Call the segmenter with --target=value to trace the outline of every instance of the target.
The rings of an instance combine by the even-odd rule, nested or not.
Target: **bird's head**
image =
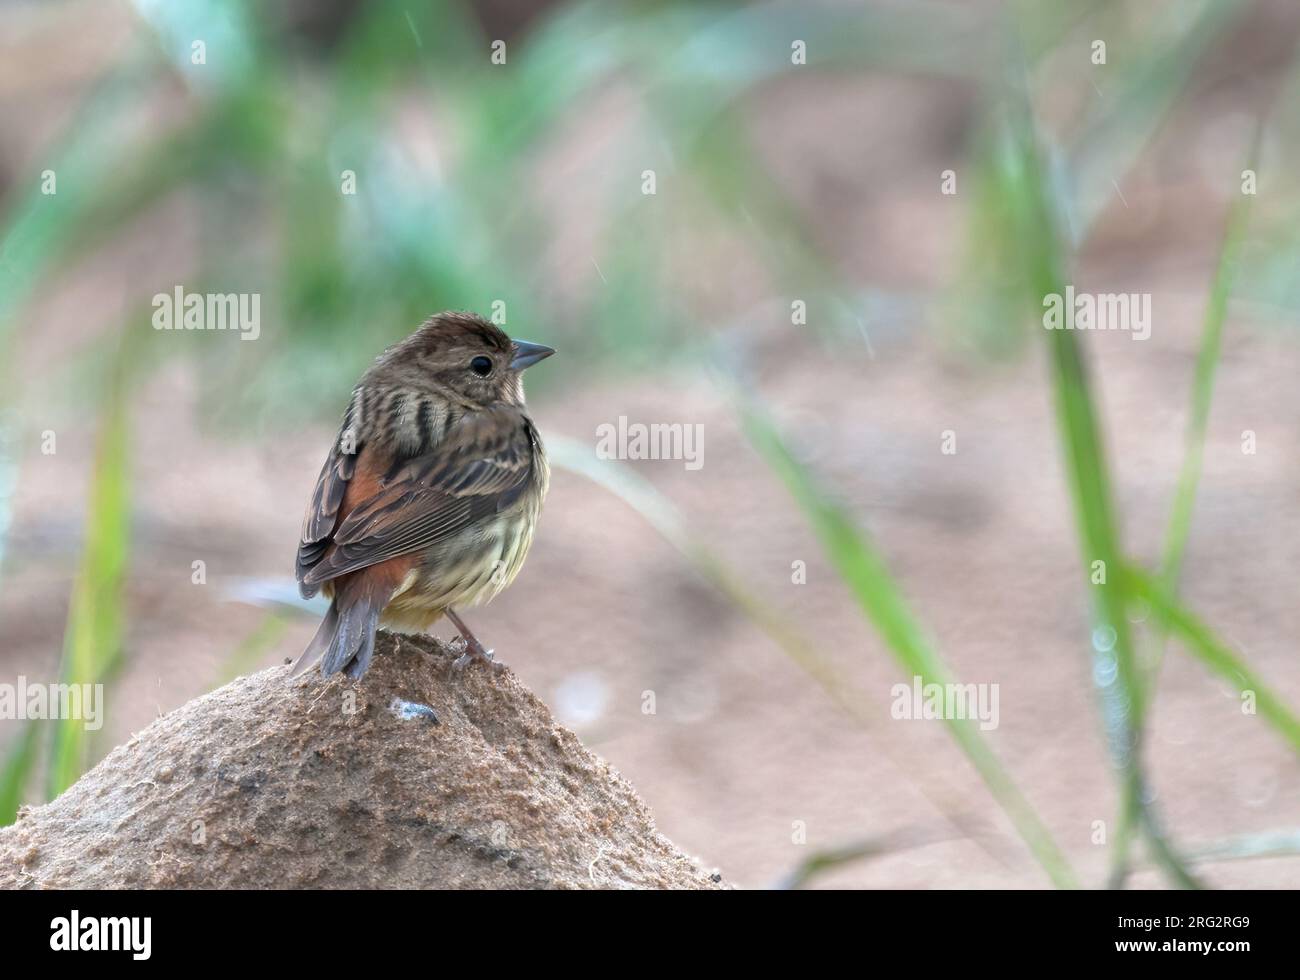
[[[465,312],[444,312],[431,317],[412,335],[382,354],[376,366],[393,380],[443,396],[468,408],[486,407],[503,402],[524,405],[522,371],[555,352],[552,348],[520,340],[513,340],[497,326],[474,314]]]

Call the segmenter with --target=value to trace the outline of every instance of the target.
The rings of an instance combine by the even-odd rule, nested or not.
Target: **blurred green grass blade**
[[[1183,558],[1190,531],[1201,470],[1216,371],[1219,362],[1229,298],[1236,280],[1242,245],[1252,209],[1253,195],[1240,194],[1230,209],[1205,315],[1193,383],[1191,413],[1186,436],[1186,448],[1175,491],[1160,568],[1162,586],[1171,597],[1178,595]],[[1155,659],[1148,672],[1147,687],[1154,691],[1164,653],[1165,624],[1157,620],[1155,632]],[[1254,170],[1262,134],[1262,119],[1249,154],[1247,167]]]
[[[1240,195],[1231,211],[1206,312],[1194,376],[1191,413],[1187,436],[1187,450],[1181,467],[1161,564],[1161,574],[1165,587],[1173,593],[1177,590],[1184,552],[1189,533],[1201,468],[1205,440],[1229,297],[1235,277],[1238,255],[1248,220],[1250,195]]]
[[[473,98],[466,90],[482,83],[483,73],[491,70],[487,64],[488,40],[482,36],[470,5],[450,0],[425,0],[417,5],[405,0],[374,0],[355,12],[351,25],[342,40],[335,64],[340,86],[358,101],[367,102],[378,94],[391,92],[405,83],[408,75],[422,73],[441,91],[454,90],[458,98]],[[273,8],[257,5],[265,32],[275,37]]]
[[[1072,213],[1077,240],[1082,240],[1105,209],[1114,206],[1117,197],[1114,182],[1130,171],[1143,150],[1172,111],[1205,53],[1235,24],[1235,17],[1246,5],[1240,0],[1200,0],[1194,3],[1173,4],[1152,13],[1149,28],[1126,39],[1125,56],[1118,56],[1118,46],[1112,48],[1111,60],[1100,77],[1101,89],[1088,119],[1077,130],[1068,152],[1077,192]]]
[[[921,677],[923,683],[951,684],[952,675],[915,620],[898,586],[867,537],[846,514],[823,494],[808,471],[790,452],[774,426],[759,406],[742,395],[737,397],[743,423],[752,444],[782,481],[805,514],[837,571],[902,667],[912,675]],[[945,719],[948,729],[1045,871],[1058,887],[1077,887],[1077,878],[1046,828],[971,720]]]
[[[994,117],[977,134],[970,164],[960,176],[962,193],[970,198],[961,232],[962,256],[955,276],[939,297],[934,325],[948,343],[994,358],[1015,354],[1028,340],[1024,314],[1025,297],[1029,289],[1022,236],[1025,222],[1014,205],[1020,193],[1020,176],[1014,160],[1008,160],[1004,153],[1007,143],[1001,122]]]
[[[832,665],[796,631],[790,628],[779,611],[756,595],[729,566],[694,536],[676,507],[650,484],[626,467],[616,467],[596,458],[590,447],[562,437],[550,436],[547,440],[548,456],[552,464],[583,476],[620,498],[640,514],[658,534],[687,558],[696,569],[776,641],[792,659],[810,674],[841,708],[860,720],[865,720],[860,702],[849,695]]]
[[[816,851],[769,886],[775,890],[795,890],[807,887],[815,878],[842,867],[874,858],[898,853],[954,839],[951,835],[919,831],[913,827],[870,838],[849,842],[837,847]]]
[[[1300,754],[1300,720],[1279,696],[1258,677],[1245,661],[1238,657],[1213,632],[1209,627],[1175,601],[1157,579],[1130,565],[1124,570],[1134,592],[1147,602],[1180,640],[1188,653],[1234,686],[1238,692],[1250,691],[1254,693],[1259,713],[1282,734],[1296,751]]]
[[[877,729],[879,749],[955,828],[1000,863],[1008,864],[1006,851],[983,824],[970,816],[965,801],[950,792],[945,774],[930,770],[913,756],[907,758],[879,731],[882,714],[819,649],[809,642],[805,633],[791,627],[792,617],[778,605],[766,600],[747,578],[701,540],[670,500],[628,467],[595,458],[591,447],[563,437],[550,436],[547,440],[548,457],[553,466],[583,476],[625,502],[690,563],[694,569],[761,629],[798,667],[806,672],[840,710],[865,729]]]
[[[890,853],[894,850],[887,838],[873,838],[843,845],[839,847],[815,852],[772,885],[772,890],[797,890],[806,887],[814,878],[846,865],[853,864]]]
[[[14,822],[19,807],[24,801],[26,792],[36,761],[40,728],[30,720],[9,747],[4,765],[0,772],[0,826],[6,826]]]
[[[1237,294],[1262,307],[1273,307],[1265,313],[1269,320],[1285,319],[1294,323],[1300,308],[1300,279],[1294,272],[1300,264],[1300,203],[1297,199],[1293,168],[1274,169],[1272,180],[1267,176],[1270,207],[1256,209],[1253,216],[1252,239],[1245,249],[1238,270]],[[1293,59],[1288,75],[1280,82],[1276,95],[1267,110],[1269,129],[1269,144],[1293,148],[1300,142],[1300,55]],[[1285,172],[1292,169],[1290,180]]]
[[[1137,31],[1127,21],[1126,57],[1116,57],[1102,70],[1097,100],[1068,146],[1043,163],[1059,220],[1056,230],[1067,243],[1076,244],[1086,239],[1097,219],[1117,201],[1114,180],[1128,172],[1174,106],[1199,58],[1232,22],[1240,0],[1210,0],[1188,9],[1169,10],[1151,19],[1155,27]],[[1014,205],[1019,193],[1020,170],[1005,158],[1005,145],[994,132],[979,134],[970,166],[958,177],[962,195],[971,195],[960,274],[942,299],[935,325],[956,344],[973,347],[992,357],[1016,353],[1025,339],[1021,303],[1024,285],[1025,228]],[[1036,4],[1021,4],[1016,23],[1023,47],[1040,54],[1057,49],[1065,25],[1061,17]],[[1093,32],[1122,28],[1113,18],[1090,14],[1084,16]],[[1025,40],[1037,34],[1035,44]]]
[[[44,177],[38,173],[26,174],[24,180],[11,186],[2,213],[3,238],[0,242],[0,355],[13,342],[18,313],[33,291],[38,288],[46,271],[89,224],[89,213],[104,166],[117,160],[119,154],[111,133],[118,110],[123,106],[131,80],[119,76],[101,87],[80,106],[68,129],[66,146],[51,152],[51,162],[44,168],[53,172],[54,193],[44,193]]]
[[[1189,849],[1189,855],[1198,862],[1230,861],[1277,857],[1289,857],[1300,855],[1300,831],[1293,829],[1242,835],[1198,845]]]
[[[126,395],[130,345],[123,341],[111,369],[101,414],[103,420],[95,455],[83,549],[74,581],[64,641],[62,683],[73,685],[102,683],[119,660],[122,638],[122,596],[129,544],[130,500],[128,482],[128,409]],[[47,774],[47,794],[52,800],[80,777],[88,758],[88,736],[83,718],[66,718],[56,721]]]
[[[1095,561],[1103,562],[1108,575],[1104,585],[1092,586],[1094,613],[1099,625],[1114,632],[1113,649],[1122,683],[1121,700],[1115,707],[1135,730],[1142,724],[1143,695],[1127,619],[1127,598],[1122,581],[1108,574],[1118,566],[1121,550],[1108,465],[1098,415],[1077,331],[1049,329],[1047,336],[1056,418],[1064,453],[1084,563],[1083,574],[1090,584]],[[1064,263],[1033,151],[1026,146],[1027,193],[1037,198],[1031,205],[1037,230],[1029,244],[1039,257],[1032,281],[1034,298],[1065,293]],[[1136,746],[1126,745],[1126,753]]]
[[[17,427],[14,414],[0,400],[0,577],[4,573],[8,539],[12,524],[14,495],[18,481],[19,462],[18,441],[15,434]],[[0,397],[6,400],[16,395],[17,387],[8,376],[9,372],[0,372],[0,382],[7,394]]]
[[[1103,722],[1111,753],[1120,771],[1120,811],[1112,847],[1111,885],[1118,888],[1127,875],[1128,851],[1135,826],[1142,824],[1155,856],[1172,881],[1185,888],[1199,885],[1164,836],[1148,803],[1140,756],[1145,705],[1143,683],[1128,621],[1130,598],[1120,564],[1122,551],[1101,427],[1077,331],[1057,329],[1046,331],[1056,418],[1079,535],[1084,579],[1090,589],[1094,625],[1091,648],[1095,676],[1113,679],[1098,685]],[[1028,306],[1040,314],[1045,296],[1066,294],[1066,262],[1059,204],[1050,188],[1026,91],[1020,84],[1008,128],[1005,158],[1018,177],[1013,202],[1027,259]],[[1104,570],[1104,580],[1093,583],[1097,568]]]

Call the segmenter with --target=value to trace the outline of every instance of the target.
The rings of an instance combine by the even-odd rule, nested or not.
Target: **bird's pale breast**
[[[549,470],[538,446],[533,484],[515,506],[487,521],[479,522],[427,551],[420,564],[409,572],[386,606],[381,621],[385,626],[401,631],[424,632],[440,618],[448,608],[460,609],[486,602],[511,583],[520,570],[531,546],[537,519],[549,480]]]

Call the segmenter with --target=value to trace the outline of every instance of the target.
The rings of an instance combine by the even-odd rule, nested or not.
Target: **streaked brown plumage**
[[[373,652],[375,631],[380,625],[423,632],[445,614],[458,627],[467,647],[459,663],[491,658],[454,612],[489,599],[511,582],[525,559],[550,477],[541,440],[525,409],[521,371],[554,352],[550,348],[511,339],[496,326],[471,313],[443,313],[429,319],[410,337],[381,354],[355,387],[338,436],[321,471],[304,520],[295,573],[304,598],[322,592],[333,600],[319,631],[294,666],[295,676],[319,660],[324,676],[343,670],[356,679],[365,673]]]

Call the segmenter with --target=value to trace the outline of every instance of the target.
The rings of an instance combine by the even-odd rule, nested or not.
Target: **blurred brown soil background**
[[[772,883],[816,850],[913,830],[937,841],[850,864],[817,880],[820,885],[914,888],[1044,886],[1046,881],[940,723],[889,720],[889,687],[904,678],[828,564],[803,518],[740,433],[731,407],[703,376],[674,366],[642,373],[570,366],[564,382],[529,398],[540,431],[595,446],[597,426],[619,419],[704,424],[704,467],[689,472],[680,461],[628,463],[679,506],[699,536],[739,568],[877,707],[878,725],[860,727],[625,504],[582,478],[557,470],[532,554],[518,581],[493,604],[466,617],[480,635],[582,740],[629,779],[668,838],[746,887]],[[1113,823],[1117,800],[1090,675],[1088,609],[1042,349],[1036,337],[1019,359],[979,364],[907,313],[862,341],[820,347],[789,326],[787,308],[761,315],[755,379],[792,440],[876,538],[938,646],[963,681],[1000,684],[1001,725],[987,737],[1088,884],[1104,881],[1107,849],[1091,843],[1094,821]],[[125,670],[111,687],[101,755],[162,714],[212,689],[265,612],[224,598],[243,577],[290,579],[301,513],[337,419],[286,429],[258,419],[248,439],[214,431],[197,389],[202,359],[179,357],[149,376],[132,397],[134,528]],[[1260,4],[1249,30],[1203,60],[1187,99],[1109,205],[1073,279],[1083,289],[1151,292],[1156,325],[1146,343],[1121,333],[1087,335],[1128,548],[1143,561],[1157,559],[1182,454],[1195,355],[1228,200],[1249,128],[1241,125],[1268,83],[1268,50],[1296,37],[1300,10],[1285,2]],[[938,194],[938,173],[962,159],[974,106],[955,81],[868,74],[781,81],[747,102],[747,128],[843,275],[921,294],[942,287],[964,240],[961,199]],[[1293,571],[1300,565],[1300,344],[1276,311],[1234,303],[1226,328],[1182,593],[1291,705],[1300,704],[1300,610]],[[69,356],[95,339],[88,326],[124,312],[135,271],[164,262],[182,281],[194,251],[193,210],[182,195],[59,276],[27,312],[15,375],[23,379],[23,451],[0,605],[0,676],[56,677],[95,434],[94,419],[67,400]],[[1300,766],[1284,742],[1176,646],[1165,661],[1146,748],[1156,802],[1180,845],[1300,825]],[[89,35],[24,58],[41,86],[0,49],[0,174],[38,173],[40,152],[130,25],[120,6],[79,4]],[[602,174],[618,135],[618,92],[555,142],[538,165],[537,185],[567,224],[555,265],[557,291],[600,289],[584,251],[583,187]],[[725,241],[684,240],[674,264],[707,332],[764,292],[755,269]],[[1294,858],[1203,865],[1206,881],[1222,887],[1294,887]],[[951,827],[918,786],[922,781],[951,793],[987,835],[975,842]],[[315,626],[296,620],[256,668],[297,655]],[[58,454],[40,454],[39,431],[58,432]],[[207,585],[190,584],[193,560],[207,562]],[[1164,879],[1144,868],[1132,883],[1157,888]],[[956,431],[957,454],[940,453],[943,431]],[[1257,432],[1257,454],[1240,451],[1245,429]],[[807,562],[807,584],[792,584],[793,561]],[[553,363],[583,361],[582,349],[563,349]],[[0,722],[0,747],[17,730]],[[539,342],[525,323],[509,329]]]

